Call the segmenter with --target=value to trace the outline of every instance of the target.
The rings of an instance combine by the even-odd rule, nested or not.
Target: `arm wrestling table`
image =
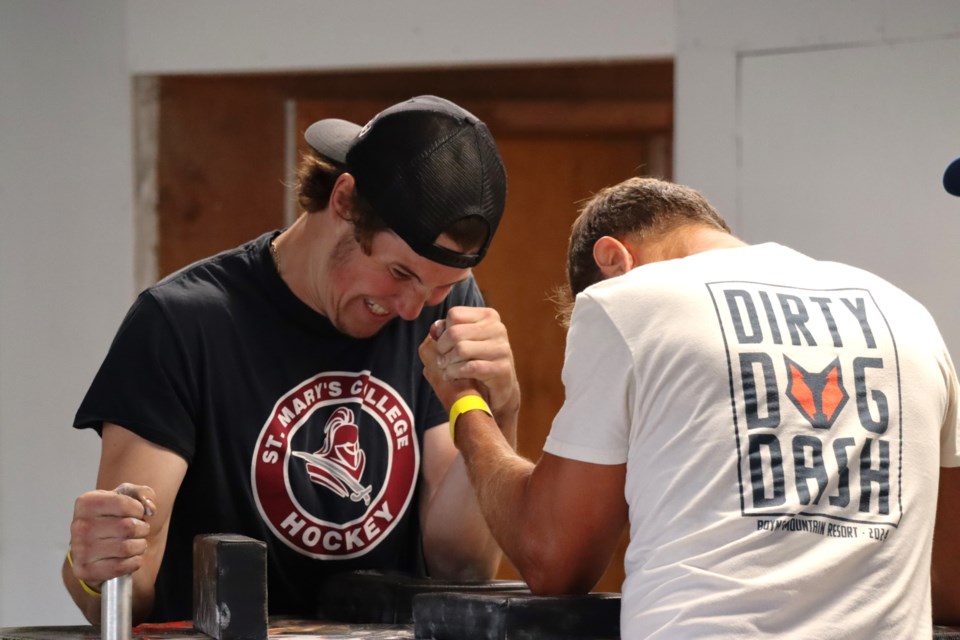
[[[319,588],[315,620],[267,616],[265,545],[253,539],[227,534],[198,536],[194,545],[194,621],[142,625],[133,628],[129,640],[193,640],[212,637],[218,640],[262,640],[268,638],[308,640],[402,640],[413,639],[436,640],[619,640],[620,595],[595,593],[579,596],[533,596],[521,581],[454,582],[368,572],[356,572],[334,576]],[[100,640],[108,635],[94,626],[0,628],[0,640]],[[933,640],[960,640],[960,629],[932,626]]]
[[[407,640],[416,638],[412,625],[344,624],[296,620],[271,619],[267,638],[310,640],[351,640],[355,639],[378,640]],[[101,636],[98,628],[87,626],[71,627],[37,627],[0,629],[0,640],[99,640]],[[191,622],[152,625],[141,625],[133,629],[132,640],[194,640],[210,637],[193,629]],[[934,627],[932,638],[936,640],[960,640],[960,630],[943,627]]]

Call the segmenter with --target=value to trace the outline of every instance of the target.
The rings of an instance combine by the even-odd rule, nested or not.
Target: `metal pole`
[[[131,640],[132,632],[132,575],[124,575],[103,582],[101,608],[101,620],[102,640]]]

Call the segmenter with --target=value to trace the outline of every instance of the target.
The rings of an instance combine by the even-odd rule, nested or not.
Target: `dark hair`
[[[569,243],[567,268],[570,293],[574,296],[603,278],[593,256],[594,245],[603,235],[621,239],[632,236],[639,240],[657,236],[689,224],[703,225],[730,232],[728,225],[700,193],[689,187],[657,179],[634,177],[598,192],[584,204],[578,217],[573,224]]]
[[[575,297],[589,286],[602,280],[602,274],[593,256],[594,245],[602,237],[609,236],[622,240],[629,237],[638,240],[654,238],[686,225],[702,225],[730,232],[728,225],[700,193],[686,186],[657,179],[635,177],[601,190],[585,202],[572,226],[567,259],[568,288],[554,291],[552,298],[558,309],[558,317],[563,324],[568,325]]]
[[[310,153],[303,156],[297,172],[297,196],[300,207],[310,215],[328,208],[331,194],[336,181],[347,170],[344,166],[316,154]],[[368,202],[355,191],[352,195],[350,210],[347,214],[347,218],[354,226],[355,237],[365,252],[369,254],[372,241],[375,234],[386,229],[386,224],[376,215]]]
[[[317,154],[309,153],[303,156],[297,171],[296,189],[298,202],[301,208],[309,214],[324,210],[328,207],[332,190],[339,176],[348,171],[346,167]],[[364,197],[354,190],[347,218],[354,226],[355,237],[366,254],[370,253],[373,238],[377,233],[389,229],[388,225],[375,213],[372,206]],[[464,252],[474,251],[485,245],[488,226],[481,217],[467,217],[458,221],[444,231]]]

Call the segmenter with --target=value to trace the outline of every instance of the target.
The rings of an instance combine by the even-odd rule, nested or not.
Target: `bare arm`
[[[502,555],[483,518],[463,461],[450,438],[448,425],[443,424],[428,430],[425,435],[423,471],[424,486],[421,495],[420,510],[425,558],[432,576],[460,580],[488,579],[495,574]],[[445,322],[435,326],[421,349],[421,355],[427,353],[435,364],[444,357],[448,376],[474,376],[481,379],[493,410],[505,423],[511,445],[515,447],[517,414],[519,410],[520,396],[506,329],[495,310],[486,308],[457,307],[451,309]],[[438,351],[436,338],[444,350]]]
[[[960,468],[941,468],[936,521],[934,534],[932,568],[932,598],[934,623],[944,625],[960,625],[960,536],[956,535],[960,527]]]
[[[545,454],[537,465],[516,454],[514,448],[516,416],[510,417],[513,428],[501,429],[495,419],[480,411],[468,411],[459,417],[456,428],[456,442],[483,515],[495,539],[533,591],[542,594],[587,592],[594,586],[607,566],[627,519],[627,507],[624,496],[625,465],[594,465]],[[448,319],[447,331],[441,337],[435,332],[421,344],[420,354],[425,366],[424,374],[448,409],[462,395],[503,393],[509,386],[478,382],[468,379],[471,374],[485,370],[481,367],[451,372],[451,362],[469,364],[476,347],[470,344],[466,350],[449,346],[446,354],[457,353],[456,357],[445,356],[443,350],[448,339],[457,345],[463,341],[463,335],[454,333]]]
[[[451,441],[448,426],[444,424],[428,430],[425,436],[423,474],[424,485],[421,495],[420,509],[425,559],[431,576],[439,578],[457,580],[485,580],[494,577],[502,555],[484,520],[466,472],[464,462]]]
[[[86,593],[78,580],[83,579],[90,587],[99,590],[104,580],[133,573],[133,623],[137,624],[150,614],[154,599],[154,585],[164,552],[169,520],[175,498],[187,468],[186,460],[171,451],[153,444],[119,426],[104,423],[97,490],[82,494],[76,501],[72,523],[70,546],[74,566],[65,561],[62,570],[62,577],[67,590],[88,621],[96,625],[100,619],[100,599]]]
[[[608,565],[627,519],[627,507],[624,496],[625,465],[598,465],[566,459],[545,453],[536,465],[516,454],[505,440],[491,417],[481,411],[469,411],[461,416],[456,425],[456,443],[463,455],[483,513],[497,541],[535,594],[583,593],[592,589]]]

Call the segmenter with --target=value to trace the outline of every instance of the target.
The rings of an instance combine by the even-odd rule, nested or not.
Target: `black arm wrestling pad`
[[[620,639],[620,595],[612,593],[596,593],[572,596],[537,596],[521,594],[433,593],[416,596],[413,604],[414,638],[436,640],[568,640],[581,638],[595,640]]]
[[[332,576],[322,583],[319,590],[317,614],[320,619],[352,623],[389,624],[410,624],[413,620],[413,598],[423,593],[448,592],[471,593],[506,592],[520,592],[529,593],[526,583],[521,581],[499,580],[477,581],[455,581],[413,577],[400,574],[383,573],[371,571],[359,571]]]
[[[267,598],[266,543],[245,536],[230,534],[208,534],[195,536],[193,551],[193,579],[194,627],[217,640],[261,640],[267,638],[268,621]]]

